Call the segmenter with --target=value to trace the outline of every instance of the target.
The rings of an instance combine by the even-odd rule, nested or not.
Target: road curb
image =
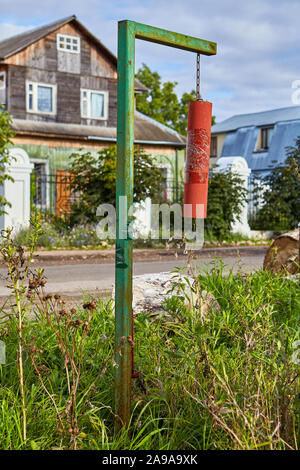
[[[35,264],[84,263],[113,263],[115,258],[115,250],[59,250],[55,251],[39,251],[34,254],[33,260]],[[265,255],[269,246],[238,246],[236,247],[204,248],[194,252],[194,257],[197,258],[236,256],[248,256]],[[167,249],[135,249],[133,252],[133,261],[154,261],[175,258],[184,258],[188,256],[183,250]],[[4,264],[2,257],[0,257],[0,264]],[[28,257],[28,253],[25,253],[25,257]]]

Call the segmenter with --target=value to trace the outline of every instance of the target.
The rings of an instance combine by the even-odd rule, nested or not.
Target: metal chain
[[[200,89],[200,55],[201,54],[197,53],[197,66],[196,83],[196,98],[197,100],[201,100]]]

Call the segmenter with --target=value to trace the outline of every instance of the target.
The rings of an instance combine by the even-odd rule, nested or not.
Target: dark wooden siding
[[[108,80],[109,100],[109,113],[108,126],[111,127],[116,127],[117,125],[117,79],[110,79]]]
[[[61,72],[57,72],[57,122],[71,123],[80,124],[80,76],[75,74],[69,74]]]
[[[15,118],[22,119],[26,119],[26,95],[25,91],[26,71],[26,67],[20,67],[10,66],[8,72],[8,110]]]
[[[85,41],[81,39],[81,53],[80,51],[81,57],[81,75],[90,75],[91,73],[91,53],[89,44]]]

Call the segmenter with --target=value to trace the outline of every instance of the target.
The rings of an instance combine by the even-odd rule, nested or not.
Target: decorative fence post
[[[221,157],[217,162],[217,168],[213,171],[220,172],[227,172],[231,171],[239,176],[243,181],[245,189],[249,190],[249,183],[248,183],[251,171],[246,161],[243,157],[237,156],[231,157]],[[242,208],[242,212],[240,216],[240,221],[236,220],[233,224],[231,232],[235,233],[239,233],[246,236],[250,236],[251,232],[250,227],[248,223],[248,202],[244,201]]]
[[[4,169],[14,180],[14,182],[7,180],[6,179],[0,189],[1,194],[11,203],[11,207],[7,206],[4,208],[7,213],[0,216],[0,230],[12,228],[16,231],[29,225],[30,213],[30,175],[34,166],[30,162],[28,154],[22,149],[18,148],[14,148],[9,150],[11,158],[11,164]]]

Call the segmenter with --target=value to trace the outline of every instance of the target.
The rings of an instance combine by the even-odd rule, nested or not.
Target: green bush
[[[41,232],[38,237],[35,246],[49,249],[62,248],[94,248],[103,246],[107,246],[107,242],[101,242],[97,235],[96,228],[96,224],[91,224],[84,220],[82,223],[71,226],[67,220],[64,220],[54,215],[50,215],[39,213],[41,225]],[[21,245],[29,247],[32,234],[32,227],[28,227],[30,228],[19,231],[15,237],[15,241]]]
[[[11,142],[11,140],[14,136],[14,132],[11,128],[12,118],[10,114],[6,111],[2,105],[0,105],[0,188],[6,180],[14,181],[12,177],[8,175],[6,171],[5,166],[10,164],[11,160],[9,153],[8,147]],[[0,215],[6,212],[5,210],[5,206],[11,206],[11,203],[2,195],[0,195]]]
[[[232,225],[235,219],[239,220],[241,212],[241,206],[247,197],[247,191],[244,187],[243,180],[237,175],[231,172],[223,173],[215,172],[213,171],[209,179],[208,190],[207,215],[205,222],[206,240],[210,240],[216,239],[220,241],[230,239],[230,233]]]
[[[97,220],[96,211],[100,204],[107,203],[115,205],[116,191],[116,146],[112,146],[108,148],[100,150],[97,155],[93,155],[89,152],[85,153],[81,152],[77,153],[73,153],[70,157],[71,160],[70,171],[73,175],[71,185],[71,189],[78,197],[78,201],[73,204],[70,219],[71,225],[80,223],[84,220],[94,224]],[[134,152],[134,183],[133,202],[139,202],[144,200],[148,197],[155,199],[161,190],[161,186],[164,180],[162,169],[158,168],[153,161],[150,155],[144,152],[136,145]]]
[[[274,168],[270,174],[264,180],[257,180],[254,184],[253,198],[254,204],[257,208],[257,213],[250,219],[250,224],[253,229],[260,230],[289,231],[297,227],[300,220],[300,139],[298,137],[295,148],[290,147],[287,151],[287,157],[283,165]]]

